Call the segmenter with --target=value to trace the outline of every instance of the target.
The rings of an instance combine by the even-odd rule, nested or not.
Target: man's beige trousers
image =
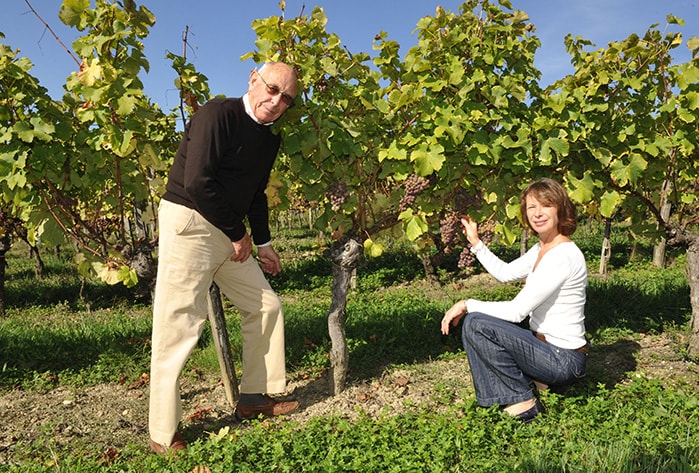
[[[159,251],[158,270],[153,308],[152,357],[151,363],[149,429],[152,441],[170,446],[182,415],[179,378],[187,360],[197,343],[208,316],[208,293],[212,282],[216,282],[222,292],[235,306],[241,314],[242,354],[242,373],[240,391],[246,393],[282,393],[286,388],[284,331],[281,302],[270,286],[256,260],[251,256],[245,263],[232,262],[233,247],[229,238],[205,219],[196,211],[162,199],[159,211]]]

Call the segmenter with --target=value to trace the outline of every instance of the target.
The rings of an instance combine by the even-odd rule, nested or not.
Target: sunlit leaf
[[[690,85],[694,85],[699,83],[699,67],[691,63],[687,63],[682,66],[682,73],[678,77],[678,87],[682,90],[687,89]]]
[[[61,8],[58,15],[62,22],[69,26],[76,26],[80,24],[80,16],[89,6],[89,0],[64,0],[61,5]]]
[[[99,59],[94,59],[90,64],[83,68],[81,66],[81,70],[78,74],[78,77],[81,83],[89,87],[94,86],[96,81],[102,77],[102,71],[101,67],[99,63]]]
[[[582,203],[584,204],[593,199],[595,186],[591,175],[588,172],[579,179],[570,173],[568,173],[566,178],[572,188],[569,195],[574,202]]]
[[[117,108],[116,113],[119,115],[125,116],[132,113],[139,99],[131,95],[124,95],[119,97],[117,101]]]
[[[446,159],[442,145],[437,145],[427,148],[421,147],[411,152],[410,158],[413,163],[418,174],[426,177],[436,171],[439,171]]]
[[[647,166],[647,162],[641,155],[634,153],[630,155],[630,159],[628,163],[626,163],[621,160],[614,161],[611,166],[611,176],[619,185],[624,186],[628,184],[636,185],[640,176]]]
[[[611,218],[615,213],[622,201],[621,195],[615,191],[606,191],[600,199],[599,206],[599,210],[601,215],[606,218]]]
[[[14,130],[18,137],[23,141],[27,143],[32,143],[34,138],[34,131],[32,127],[28,123],[24,122],[19,122],[14,125]]]
[[[416,240],[428,230],[428,226],[424,219],[420,216],[414,215],[405,223],[405,229],[407,238],[412,241]]]

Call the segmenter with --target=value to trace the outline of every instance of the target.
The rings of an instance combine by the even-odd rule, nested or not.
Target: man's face
[[[298,85],[292,68],[283,64],[271,64],[264,67],[259,71],[252,71],[249,80],[248,98],[255,117],[262,123],[274,122],[284,113],[291,104],[298,91]]]

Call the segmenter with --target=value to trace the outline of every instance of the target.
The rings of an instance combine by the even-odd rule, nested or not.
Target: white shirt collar
[[[246,113],[257,123],[266,126],[270,126],[275,122],[264,123],[260,122],[255,115],[250,104],[248,95],[246,92],[242,98],[244,105]]]

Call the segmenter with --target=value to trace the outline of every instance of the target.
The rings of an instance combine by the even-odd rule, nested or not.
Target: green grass
[[[167,471],[188,472],[200,464],[215,466],[212,471],[337,472],[372,471],[405,472],[609,472],[692,472],[699,468],[699,454],[696,440],[699,433],[699,407],[693,393],[666,389],[657,382],[639,379],[626,386],[588,396],[570,397],[550,394],[544,398],[550,413],[536,424],[522,425],[507,418],[495,409],[478,409],[471,398],[451,404],[444,413],[418,409],[399,416],[364,417],[354,422],[335,416],[317,418],[303,425],[294,422],[274,423],[253,423],[242,432],[223,429],[191,443],[187,454],[179,456],[175,460],[144,454],[136,448],[126,448],[118,460],[109,465],[76,455],[61,457],[61,471]],[[19,471],[46,471],[47,457],[27,461]]]
[[[147,370],[150,353],[149,341],[151,326],[147,307],[143,306],[107,308],[89,312],[71,309],[66,302],[57,302],[53,307],[41,306],[8,310],[4,318],[0,318],[0,391],[13,388],[32,389],[48,389],[58,385],[83,386],[134,379]]]
[[[467,471],[578,472],[601,471],[693,471],[699,466],[695,441],[699,432],[697,402],[686,403],[692,392],[669,392],[657,383],[639,379],[627,388],[601,392],[593,397],[572,399],[550,394],[544,401],[550,406],[550,414],[540,423],[524,426],[506,419],[495,409],[486,410],[475,407],[472,398],[457,402],[444,413],[418,410],[402,416],[387,416],[377,419],[365,418],[353,422],[337,417],[317,419],[304,427],[288,423],[277,425],[255,425],[243,437],[227,436],[221,438],[211,437],[196,444],[185,470],[196,465],[197,460],[217,454],[215,463],[225,471],[366,471],[422,472]],[[645,400],[633,394],[643,392]],[[274,437],[274,442],[264,441]]]
[[[150,455],[142,444],[129,444],[110,462],[101,453],[60,447],[51,440],[51,428],[30,443],[12,447],[20,465],[5,464],[0,450],[0,471],[123,472],[163,471],[188,472],[201,463],[211,466],[212,471],[329,472],[371,471],[404,472],[699,472],[699,402],[693,387],[593,364],[586,381],[563,395],[548,393],[542,397],[549,413],[538,423],[520,426],[497,410],[476,408],[472,393],[457,391],[447,380],[436,382],[433,396],[443,402],[443,411],[415,405],[403,415],[361,416],[357,421],[331,414],[308,422],[253,422],[244,428],[203,433],[177,460]],[[84,387],[109,382],[130,383],[149,370],[150,307],[132,299],[124,288],[81,282],[67,262],[54,255],[46,255],[49,276],[37,282],[30,261],[14,250],[8,270],[6,315],[0,319],[0,394],[11,389],[44,390],[65,386]],[[392,367],[423,367],[432,360],[455,357],[467,363],[457,335],[440,336],[438,321],[452,299],[464,295],[455,268],[447,268],[443,287],[425,291],[421,283],[425,274],[419,259],[405,248],[392,247],[380,258],[366,262],[358,272],[357,289],[350,294],[347,310],[347,337],[350,350],[350,382],[370,381]],[[588,257],[591,278],[588,290],[588,329],[598,356],[614,352],[632,365],[637,336],[648,333],[669,333],[678,338],[685,332],[691,311],[682,254],[671,254],[672,266],[662,271],[649,266],[649,247],[631,244],[619,234],[614,237],[615,252],[610,276],[595,277],[601,236],[592,229],[584,229],[578,243]],[[316,376],[328,368],[327,312],[330,304],[331,268],[320,255],[321,242],[308,230],[285,231],[277,246],[285,262],[284,273],[271,282],[284,300],[288,366],[291,377]],[[215,373],[219,372],[208,328],[189,362],[189,369]],[[517,285],[494,285],[474,289],[471,296],[504,299],[516,293]],[[235,356],[241,352],[237,312],[226,303],[227,324]],[[516,255],[518,249],[498,248],[500,254]]]

